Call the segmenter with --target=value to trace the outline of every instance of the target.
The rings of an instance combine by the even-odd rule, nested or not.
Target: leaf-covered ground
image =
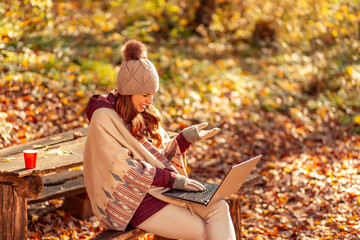
[[[211,126],[221,127],[221,131],[215,138],[194,145],[188,152],[191,178],[219,182],[231,165],[260,154],[264,155],[253,173],[262,176],[261,184],[243,191],[243,235],[245,239],[360,239],[360,233],[360,104],[360,71],[359,58],[360,44],[353,26],[360,18],[355,4],[348,0],[346,7],[334,1],[325,6],[325,1],[319,1],[320,12],[312,12],[313,1],[307,0],[296,1],[293,5],[280,1],[275,11],[271,11],[273,2],[268,0],[258,5],[252,1],[223,1],[214,17],[214,24],[206,31],[200,28],[198,34],[188,35],[187,21],[182,8],[167,0],[165,5],[147,4],[140,6],[131,1],[24,1],[14,1],[0,3],[0,103],[0,149],[80,127],[86,127],[88,123],[84,112],[89,95],[106,93],[113,88],[117,71],[121,62],[120,48],[126,39],[137,38],[147,43],[150,58],[158,69],[162,85],[155,98],[155,104],[163,116],[166,130],[178,131],[190,125],[205,121]],[[42,215],[32,214],[29,219],[29,239],[88,239],[103,230],[95,218],[81,221],[60,209]],[[249,37],[258,14],[275,19],[283,29],[273,47],[254,46],[236,36]],[[233,3],[243,7],[242,12],[236,8],[227,8]],[[59,206],[61,199],[45,204]],[[189,9],[199,6],[183,1]],[[130,11],[135,5],[143,11]],[[145,20],[139,13],[147,12]],[[241,29],[234,33],[231,28]],[[323,34],[324,25],[328,31]]]

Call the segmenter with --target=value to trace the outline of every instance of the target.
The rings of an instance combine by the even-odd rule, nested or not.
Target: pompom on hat
[[[159,88],[159,77],[155,67],[147,58],[147,53],[146,46],[142,42],[135,40],[130,40],[125,43],[122,49],[122,53],[125,61],[121,66],[119,71],[117,75],[116,90],[122,95],[147,94],[157,92]]]

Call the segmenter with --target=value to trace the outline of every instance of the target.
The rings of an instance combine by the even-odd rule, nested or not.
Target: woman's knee
[[[212,220],[218,221],[217,220],[229,218],[230,216],[229,210],[229,206],[227,202],[224,200],[222,199],[214,203],[210,206],[208,206],[208,212],[205,216],[206,223]]]
[[[217,210],[218,211],[225,212],[229,212],[229,206],[227,202],[225,201],[227,200],[222,199],[214,203],[213,208]]]

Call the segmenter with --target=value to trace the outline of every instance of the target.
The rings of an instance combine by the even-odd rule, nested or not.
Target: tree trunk
[[[201,25],[202,25],[206,28],[207,28],[211,25],[212,21],[212,16],[216,11],[217,5],[217,1],[215,0],[200,0],[200,5],[195,14],[195,18],[192,24],[191,25],[192,30],[196,31],[196,28]]]

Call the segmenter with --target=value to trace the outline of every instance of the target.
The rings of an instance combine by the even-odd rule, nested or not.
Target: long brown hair
[[[162,140],[159,129],[159,125],[161,122],[161,116],[153,105],[148,105],[144,111],[140,113],[136,110],[131,100],[132,95],[122,95],[116,92],[116,97],[117,99],[115,108],[118,114],[127,122],[131,122],[131,133],[136,139],[140,140],[145,137],[139,132],[143,125],[148,131],[148,135],[152,140],[156,140],[156,147],[159,148],[162,144]]]

